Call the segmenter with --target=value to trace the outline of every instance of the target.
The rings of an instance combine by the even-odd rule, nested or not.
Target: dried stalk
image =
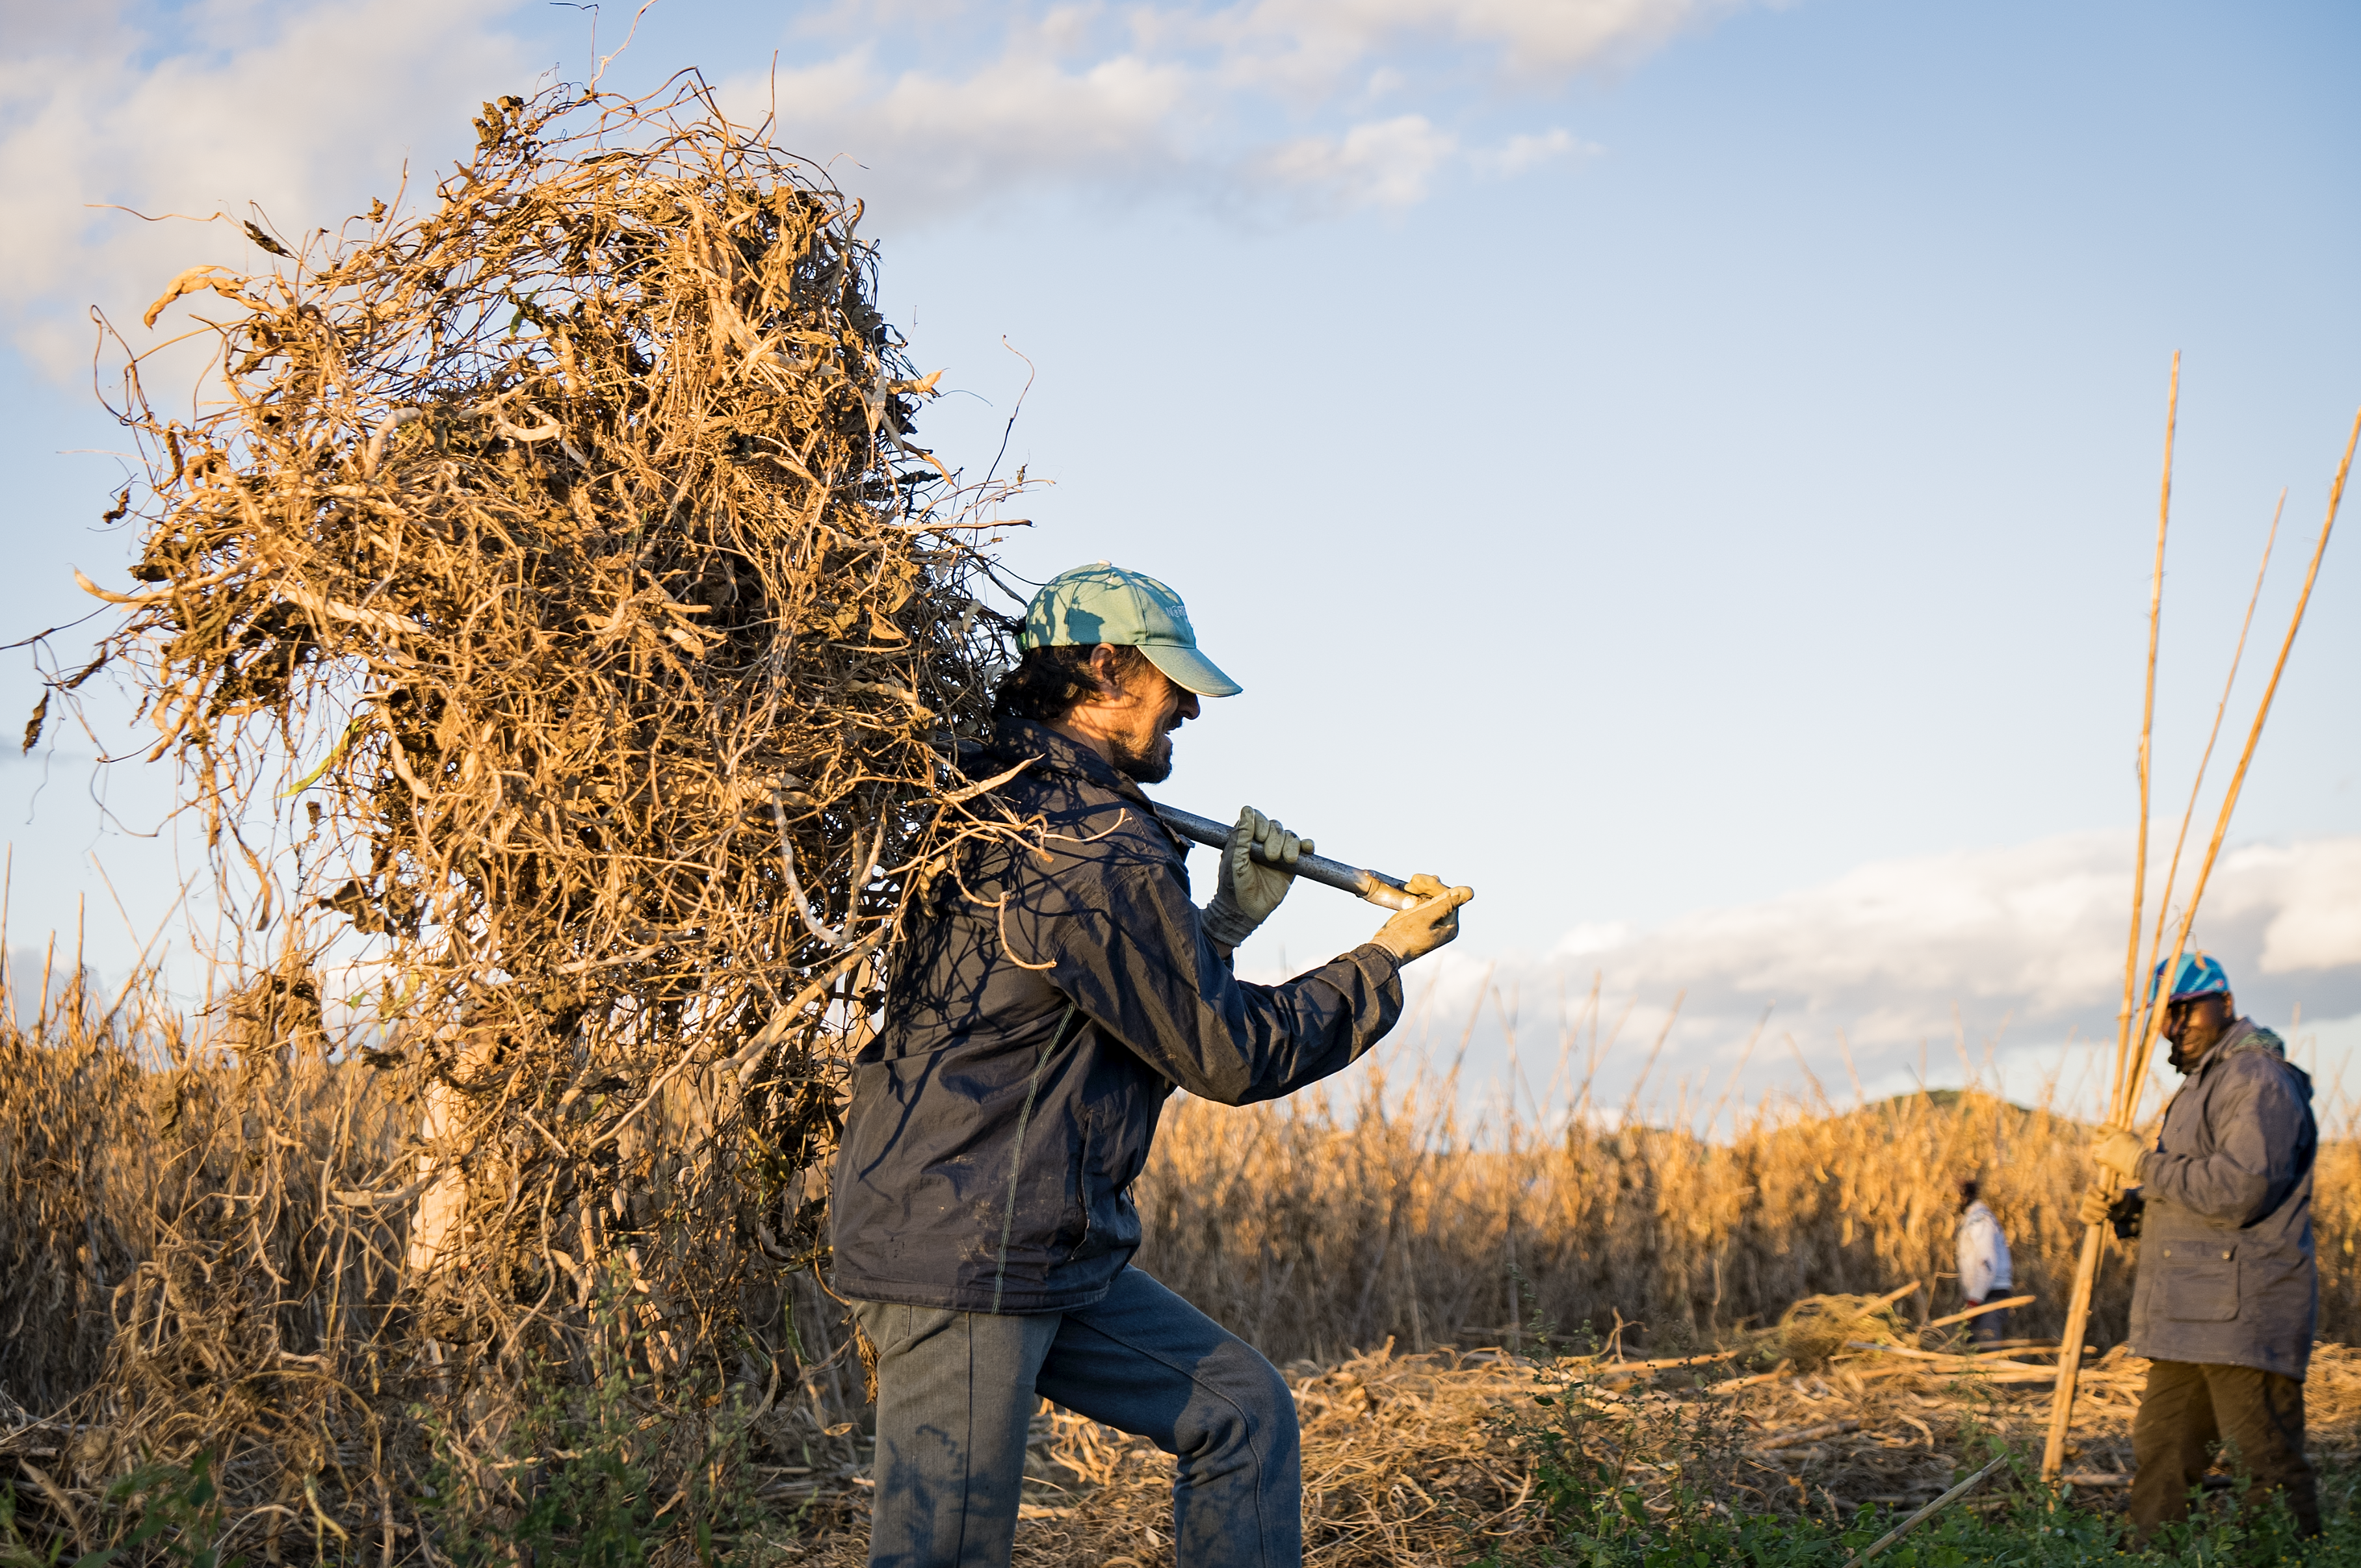
[[[233,992],[204,1071],[343,1096],[342,1134],[325,1145],[253,1094],[241,1113],[305,1179],[209,1188],[190,1169],[192,1201],[230,1217],[148,1241],[107,1369],[89,1396],[107,1435],[73,1473],[87,1486],[126,1453],[223,1451],[225,1496],[305,1510],[287,1488],[329,1466],[333,1497],[414,1496],[423,1440],[401,1412],[425,1398],[465,1454],[493,1453],[522,1388],[554,1366],[592,1379],[615,1351],[594,1310],[604,1280],[626,1280],[633,1361],[652,1384],[770,1386],[828,1356],[832,1331],[788,1314],[826,1255],[820,1219],[842,1069],[878,999],[902,914],[962,838],[1008,829],[961,771],[960,740],[983,729],[1005,638],[976,599],[984,521],[1013,488],[965,486],[914,441],[917,407],[934,391],[875,304],[875,251],[855,236],[860,204],[721,117],[695,82],[655,104],[565,89],[485,104],[478,148],[417,217],[388,210],[285,244],[249,225],[274,270],[184,272],[148,315],[200,291],[220,373],[190,418],[158,411],[130,359],[119,413],[146,455],[137,591],[91,590],[127,612],[101,652],[133,680],[214,857],[223,907],[275,945],[261,961],[232,949]]]
[[[2138,817],[2127,950],[2110,1104],[2111,1120],[2119,1113],[2130,1053],[2130,1035],[2136,1006],[2145,898],[2157,662],[2160,630],[2161,592],[2169,515],[2174,441],[2176,433],[2180,354],[2175,351],[2171,367],[2158,526],[2152,573],[2142,722],[2137,755]],[[2070,1304],[2061,1373],[2045,1447],[2042,1473],[2044,1480],[2054,1480],[2061,1468],[2070,1418],[2073,1383],[2095,1275],[2104,1244],[2103,1226],[2091,1225],[2086,1229]]]
[[[2338,511],[2356,444],[2361,442],[2361,412],[2357,415],[2332,486],[2326,517],[2273,670],[2257,707],[2179,927],[2174,946],[2162,971],[2166,977],[2177,975],[2205,888],[2224,841],[2287,661],[2302,621]],[[2103,1236],[2103,1226],[2088,1227],[2069,1312],[2043,1467],[2044,1481],[2055,1481],[2060,1468],[2071,1411],[2090,1295]],[[2134,1122],[2167,1009],[2161,981],[2158,981],[2129,1061],[2118,1068],[2116,1095],[2110,1115],[2118,1125]]]
[[[2361,443],[2361,412],[2357,415],[2334,480],[2323,525],[2270,676],[2257,707],[2179,927],[2175,944],[2164,972],[2173,975],[2187,947],[2196,914],[2222,846],[2291,650],[2302,621],[2337,515],[2357,443]],[[2137,1114],[2140,1087],[2144,1086],[2166,1012],[2159,997],[2150,1006],[2147,1027],[2141,1035],[2123,1114],[2127,1122]]]

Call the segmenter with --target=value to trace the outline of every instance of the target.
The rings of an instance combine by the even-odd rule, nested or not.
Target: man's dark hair
[[[1963,1178],[1957,1183],[1960,1196],[1959,1207],[1962,1212],[1978,1200],[1980,1193],[1980,1181],[1975,1178]]]
[[[1044,723],[1061,722],[1078,704],[1096,695],[1099,689],[1088,672],[1091,656],[1098,644],[1067,644],[1027,649],[1016,666],[1001,679],[994,695],[994,718],[1023,718]],[[1114,646],[1118,674],[1146,661],[1136,646]]]

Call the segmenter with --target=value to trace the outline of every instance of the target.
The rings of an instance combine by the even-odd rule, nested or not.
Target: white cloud
[[[1457,150],[1456,139],[1419,115],[1354,126],[1339,137],[1298,138],[1270,150],[1262,165],[1274,179],[1315,196],[1354,206],[1405,207],[1424,199],[1433,172]]]
[[[1603,150],[1595,144],[1581,142],[1563,127],[1538,134],[1520,134],[1510,137],[1498,148],[1472,152],[1469,161],[1480,173],[1494,179],[1511,178],[1546,163],[1576,154],[1595,155]]]
[[[2268,911],[2259,959],[2262,971],[2275,976],[2361,965],[2361,837],[2289,847],[2255,847],[2227,856],[2225,869],[2237,877],[2233,901],[2257,883],[2280,890],[2278,903]]]
[[[1555,957],[1576,957],[1609,951],[1621,948],[1633,936],[1634,928],[1629,921],[1580,922],[1568,931],[1552,951]]]
[[[1996,853],[1955,855],[1867,865],[1827,884],[1760,904],[1701,911],[1676,919],[1597,959],[1641,986],[1671,984],[1786,998],[1806,1007],[1820,999],[1861,997],[1886,1012],[1900,993],[1917,992],[1941,1001],[2002,994],[2046,1011],[2068,1003],[2093,970],[2103,971],[2110,940],[2121,944],[2101,916],[2120,907],[2118,871],[2096,839],[2048,840]]]
[[[465,148],[467,118],[480,99],[529,85],[517,42],[492,28],[485,6],[464,0],[330,0],[327,4],[81,7],[8,0],[0,22],[12,40],[0,73],[0,292],[19,345],[60,379],[86,372],[93,334],[83,312],[92,303],[132,323],[166,279],[197,261],[236,265],[254,256],[233,225],[149,222],[92,205],[110,202],[148,214],[247,214],[251,202],[293,229],[357,209],[374,193],[390,197],[405,155],[416,151],[421,166]]]
[[[2129,888],[2126,847],[2116,835],[2085,833],[2013,847],[1868,864],[1826,884],[1754,905],[1699,911],[1601,949],[1591,927],[1578,927],[1557,950],[1623,985],[1658,993],[1684,987],[1709,1011],[1740,1013],[1775,998],[1784,1014],[1806,1015],[1877,1044],[1952,1032],[1951,1005],[1972,1005],[1989,1021],[2004,1012],[2028,1025],[2110,1019],[2120,998]],[[2244,999],[2312,992],[2314,1014],[2353,1012],[2361,993],[2361,836],[2247,849],[2225,854],[2216,869],[2191,941],[2223,959]],[[2150,872],[2150,894],[2162,886],[2162,859]]]
[[[1622,65],[1750,0],[1242,0],[1231,5],[866,0],[794,16],[779,66],[727,79],[721,101],[750,122],[776,105],[775,141],[833,166],[842,183],[906,223],[985,207],[1033,188],[1126,196],[1176,191],[1224,210],[1402,207],[1423,199],[1455,170],[1499,179],[1530,171],[1583,148],[1566,129],[1512,130],[1489,146],[1469,140],[1478,125],[1521,112],[1530,97],[1583,71]],[[251,257],[234,227],[144,223],[91,203],[203,215],[258,203],[284,226],[332,222],[390,190],[405,156],[421,175],[466,148],[466,120],[479,99],[531,87],[520,27],[560,28],[531,8],[458,0],[109,0],[79,5],[0,0],[9,48],[0,65],[0,301],[16,340],[54,375],[72,378],[88,361],[90,302],[119,319],[137,314],[164,279],[199,260],[236,264]],[[679,61],[625,60],[661,75]]]
[[[1756,903],[1699,910],[1644,931],[1614,920],[1579,924],[1545,954],[1486,962],[1454,950],[1435,964],[1432,1036],[1452,1042],[1473,1015],[1472,1080],[1501,1066],[1499,1009],[1523,1010],[1520,1046],[1527,1061],[1558,1052],[1565,1024],[1597,981],[1606,1025],[1631,1007],[1618,1045],[1599,1070],[1600,1094],[1618,1103],[1677,997],[1680,1014],[1657,1071],[1661,1084],[1709,1076],[1717,1094],[1766,1006],[1776,1006],[1744,1078],[1750,1091],[1802,1086],[1784,1036],[1830,1087],[1850,1086],[1847,1055],[1872,1093],[1908,1087],[1924,1051],[1934,1081],[1956,1081],[1993,1047],[2014,1091],[2037,1093],[2072,1037],[2112,1047],[2122,990],[2130,883],[2128,835],[2096,833],[2051,838],[2016,846],[1870,863],[1826,883]],[[2285,1031],[2299,1014],[2335,1055],[2354,1042],[2335,1021],[2361,1013],[2361,835],[2242,848],[2224,854],[2205,896],[2191,942],[2224,961],[2243,1011]],[[2166,867],[2162,852],[2149,872],[2151,932]],[[2091,1090],[2075,1064],[2061,1091]],[[2186,898],[2192,856],[2175,898]]]
[[[1027,187],[1171,181],[1190,160],[1177,126],[1192,86],[1183,70],[1130,56],[1115,56],[1069,70],[1047,54],[1009,53],[959,75],[886,70],[866,48],[809,67],[778,72],[774,141],[826,164],[841,184],[868,195],[883,194],[906,220],[945,208],[963,210],[1004,199]],[[767,75],[759,82],[740,77],[722,94],[733,115],[752,122],[768,114],[773,84]]]
[[[1468,130],[1588,69],[1626,65],[1684,30],[1742,7],[1742,0],[1245,0],[1234,5],[952,5],[932,17],[921,41],[884,49],[876,7],[840,7],[807,29],[805,62],[779,70],[775,97],[780,143],[851,158],[841,182],[884,204],[899,221],[988,203],[1030,186],[1053,185],[1122,194],[1180,189],[1232,210],[1278,197],[1286,208],[1399,207],[1422,201],[1455,166],[1493,178],[1516,176],[1590,148],[1563,128],[1510,132],[1495,147],[1471,145]],[[761,114],[774,100],[768,71],[731,78],[724,93],[734,112]],[[1367,118],[1380,99],[1401,112]],[[813,39],[837,51],[808,53]]]
[[[1432,57],[1455,45],[1472,51],[1490,77],[1529,84],[1554,83],[1577,72],[1627,65],[1682,32],[1743,7],[1747,0],[1247,0],[1222,7],[1156,6],[1132,15],[1141,35],[1163,42],[1212,48],[1225,78],[1286,94],[1301,103],[1317,101],[1382,52],[1409,49]]]

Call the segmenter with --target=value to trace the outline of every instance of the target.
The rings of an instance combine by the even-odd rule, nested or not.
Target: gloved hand
[[[1465,886],[1449,887],[1429,873],[1418,873],[1408,880],[1405,889],[1423,901],[1411,907],[1398,912],[1374,935],[1370,941],[1390,951],[1404,964],[1453,941],[1458,934],[1458,908],[1474,898],[1474,889]]]
[[[2140,1138],[2135,1134],[2122,1127],[2108,1124],[2099,1127],[2092,1150],[2092,1157],[2097,1163],[2120,1174],[2127,1180],[2137,1180],[2139,1158],[2146,1149]]]
[[[1301,854],[1313,850],[1312,840],[1301,839],[1251,806],[1244,806],[1222,852],[1214,896],[1202,911],[1202,925],[1213,941],[1235,949],[1276,910],[1295,880],[1291,869]],[[1251,850],[1257,842],[1279,865],[1264,865],[1252,859]]]
[[[2109,1220],[2111,1206],[2114,1201],[2104,1185],[2092,1185],[2084,1192],[2078,1208],[2078,1218],[2084,1226],[2102,1224]]]

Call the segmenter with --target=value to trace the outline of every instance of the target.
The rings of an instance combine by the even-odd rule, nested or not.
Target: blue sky
[[[1764,1003],[1819,1066],[1843,1028],[1868,1079],[1883,1083],[1958,1031],[2041,1063],[2071,1031],[2110,1033],[2130,850],[2139,667],[2168,363],[2184,355],[2158,740],[2159,797],[2179,810],[2279,488],[2288,511],[2247,669],[2267,671],[2361,391],[2361,103],[2348,89],[2361,13],[2315,5],[1275,0],[1228,6],[728,5],[664,0],[608,77],[634,88],[695,63],[743,115],[777,104],[781,136],[868,200],[888,311],[953,392],[921,429],[952,464],[985,465],[1027,371],[1036,372],[1010,457],[1044,479],[1005,556],[1032,577],[1102,556],[1156,572],[1188,597],[1205,645],[1248,689],[1185,733],[1170,797],[1217,816],[1249,799],[1348,857],[1478,886],[1435,1010],[1464,1008],[1488,966],[1505,1000],[1604,985],[1649,1013],[1690,992],[1666,1061],[1723,1072]],[[116,433],[90,406],[85,307],[127,320],[183,265],[254,259],[223,227],[140,224],[82,202],[198,213],[255,196],[286,226],[335,220],[465,148],[476,100],[589,68],[579,10],[381,0],[57,10],[6,1],[13,61],[0,70],[5,427],[16,568],[0,588],[11,637],[82,613],[67,566],[120,571],[128,542],[94,529],[112,477]],[[2360,580],[2349,522],[2330,555],[2239,814],[2218,937],[2258,1014],[2361,1017]],[[143,927],[193,863],[101,824],[85,738],[65,734],[50,757],[0,764],[16,863],[10,941],[71,921],[80,894],[102,969],[128,959],[93,852]],[[1306,888],[1245,955],[1260,974],[1325,956],[1366,934],[1371,911]],[[126,826],[153,822],[170,782],[117,768],[103,785]],[[23,653],[0,669],[0,698],[32,704]],[[1794,1058],[1763,1052],[1746,1081],[1774,1087]]]

